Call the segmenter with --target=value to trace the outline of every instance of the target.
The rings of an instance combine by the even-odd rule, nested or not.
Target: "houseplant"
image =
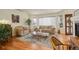
[[[11,38],[12,33],[12,29],[10,25],[6,24],[0,24],[0,45],[5,45],[5,44],[9,39],[10,38]]]
[[[26,21],[26,25],[27,24],[29,28],[29,32],[30,32],[31,20],[29,17]]]

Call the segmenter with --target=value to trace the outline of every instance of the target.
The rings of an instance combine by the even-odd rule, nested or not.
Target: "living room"
[[[75,23],[79,22],[78,21],[79,10],[71,9],[0,9],[0,22],[1,24],[6,24],[7,26],[10,25],[10,38],[7,38],[8,39],[10,39],[6,41],[6,36],[5,38],[7,32],[6,33],[2,34],[1,35],[3,36],[0,36],[1,40],[0,39],[1,45],[0,43],[2,51],[3,49],[6,50],[20,50],[18,49],[23,50],[74,50],[79,49],[78,46],[79,48],[78,44],[76,44],[75,43],[77,43],[77,41],[77,40],[74,41],[74,43],[73,45],[72,42],[71,38],[72,39],[78,39],[79,38],[75,36],[78,36],[77,32],[76,34]],[[3,29],[2,31],[0,29],[1,33],[3,30],[4,33]],[[3,26],[4,29],[4,26],[2,25],[0,26]],[[5,43],[6,42],[8,43]]]

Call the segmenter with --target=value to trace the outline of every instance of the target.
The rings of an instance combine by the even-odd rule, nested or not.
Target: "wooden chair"
[[[52,37],[50,41],[51,41],[52,48],[55,50],[69,50],[69,45],[68,44],[64,44],[59,41],[56,37]]]

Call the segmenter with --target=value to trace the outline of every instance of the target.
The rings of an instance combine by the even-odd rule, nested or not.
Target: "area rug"
[[[21,37],[18,37],[19,39],[32,42],[33,43],[37,43],[47,46],[49,48],[51,48],[51,43],[50,45],[49,37],[45,38],[41,38],[40,40],[33,38],[34,37],[30,34],[26,35],[25,35]]]

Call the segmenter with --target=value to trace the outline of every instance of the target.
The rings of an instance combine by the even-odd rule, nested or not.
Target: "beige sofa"
[[[52,26],[39,26],[39,27],[38,31],[47,33],[51,34],[55,34],[55,28],[52,28]]]

